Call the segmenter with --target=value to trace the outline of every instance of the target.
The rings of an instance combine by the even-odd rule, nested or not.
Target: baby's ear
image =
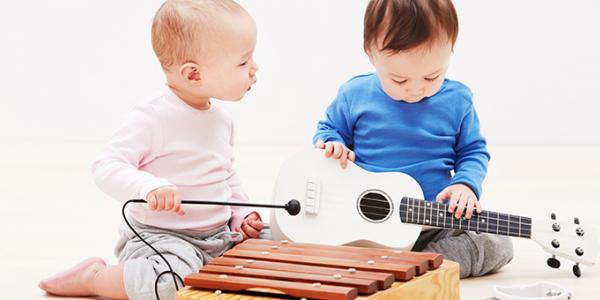
[[[196,63],[188,62],[182,65],[179,69],[179,74],[185,81],[193,84],[197,84],[201,82],[202,78],[199,67]]]

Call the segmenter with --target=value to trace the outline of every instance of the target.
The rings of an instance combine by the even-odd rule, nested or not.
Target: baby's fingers
[[[248,237],[246,233],[241,229],[241,226],[240,228],[236,228],[235,231],[242,234],[244,240],[248,239]]]
[[[333,144],[331,143],[325,143],[325,155],[327,158],[331,157],[333,150]]]
[[[247,223],[243,223],[241,227],[243,232],[249,237],[251,238],[255,238],[259,236],[260,232]]]
[[[338,143],[335,143],[334,145],[333,156],[334,158],[339,159],[341,158],[345,148],[342,144]]]
[[[155,193],[157,203],[156,207],[156,211],[161,211],[164,209],[165,205],[165,197],[164,193]]]
[[[441,203],[445,201],[446,199],[450,198],[451,194],[451,193],[448,188],[446,188],[440,192],[436,197],[436,202]],[[450,210],[450,206],[449,207],[448,211],[451,212],[453,212]],[[450,201],[448,204],[451,205]]]
[[[324,149],[325,147],[325,143],[321,140],[319,140],[315,146],[316,148],[320,149]]]
[[[157,208],[157,201],[155,196],[154,193],[150,193],[147,197],[146,202],[147,200],[148,207],[149,209],[154,210]]]
[[[355,161],[355,153],[353,151],[349,151],[348,155],[348,159],[353,162]]]
[[[264,225],[261,220],[249,220],[248,223],[250,226],[258,231],[261,231],[263,229]]]
[[[464,197],[460,196],[462,197],[457,197],[459,198],[458,203],[458,205],[455,212],[455,216],[457,219],[461,218],[464,212],[465,208],[467,204],[467,200]]]
[[[168,190],[166,191],[165,192],[165,200],[164,209],[165,211],[169,211],[173,210],[174,204],[174,195],[173,191],[169,190]]]
[[[185,215],[185,213],[182,207],[181,202],[181,196],[178,194],[180,193],[175,193],[173,211],[177,214],[181,216]]]
[[[452,214],[456,211],[458,203],[458,199],[450,199],[448,203],[448,212]]]
[[[472,216],[473,212],[475,208],[475,204],[476,200],[474,198],[470,197],[469,197],[467,202],[467,208],[465,216],[466,219],[470,219]]]
[[[348,161],[348,153],[347,151],[343,151],[342,155],[340,157],[340,163],[342,168],[345,169],[347,167]]]

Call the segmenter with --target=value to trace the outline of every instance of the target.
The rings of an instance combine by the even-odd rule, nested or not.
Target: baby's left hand
[[[255,212],[253,212],[246,217],[239,228],[236,229],[236,231],[242,233],[244,240],[250,238],[257,238],[260,234],[260,233],[263,228],[263,224],[259,215]]]
[[[478,214],[482,211],[481,205],[478,200],[471,188],[464,184],[455,184],[447,187],[439,193],[436,197],[436,202],[442,202],[445,200],[449,199],[448,204],[448,212],[455,213],[455,218],[460,219],[466,207],[465,219],[470,219],[472,215],[474,208],[476,208]]]

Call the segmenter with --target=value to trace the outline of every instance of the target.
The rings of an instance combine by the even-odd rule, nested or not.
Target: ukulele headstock
[[[533,223],[531,239],[535,240],[543,248],[552,255],[547,261],[548,265],[553,268],[560,268],[560,261],[556,258],[559,257],[575,262],[573,272],[575,276],[580,277],[581,275],[579,264],[590,265],[594,265],[598,254],[598,237],[595,228],[581,224],[580,220],[576,217],[572,220],[560,220],[556,218],[556,214],[552,212],[550,220],[534,220]]]

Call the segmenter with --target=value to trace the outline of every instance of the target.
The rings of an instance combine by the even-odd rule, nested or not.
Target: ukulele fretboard
[[[399,210],[400,214],[400,218],[403,223],[410,223],[450,229],[454,229],[489,233],[516,237],[531,238],[531,218],[513,215],[487,211],[483,211],[478,215],[475,211],[470,219],[466,219],[463,215],[459,220],[447,211],[448,206],[442,203],[406,197],[402,198]]]

